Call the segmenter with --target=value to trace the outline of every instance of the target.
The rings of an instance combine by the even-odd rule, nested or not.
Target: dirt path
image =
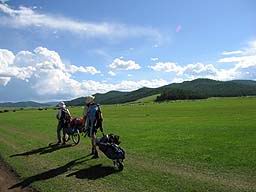
[[[19,180],[16,174],[0,159],[0,192],[35,192],[37,191],[29,187],[22,189],[21,188],[9,189],[12,186],[19,182]]]

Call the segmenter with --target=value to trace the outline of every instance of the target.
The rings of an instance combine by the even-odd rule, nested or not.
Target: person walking
[[[71,118],[71,115],[69,111],[66,107],[65,103],[63,101],[58,103],[58,111],[56,117],[58,121],[57,130],[57,144],[61,144],[62,141],[62,144],[65,144],[66,140],[66,130],[68,126],[68,124]],[[61,130],[63,134],[61,140]]]
[[[103,133],[102,123],[103,119],[101,111],[100,106],[99,104],[95,103],[95,97],[93,96],[87,96],[85,100],[84,114],[85,124],[85,129],[87,129],[89,134],[88,135],[91,139],[92,150],[91,154],[93,155],[93,158],[98,158],[98,152],[96,148],[96,136],[97,130],[99,127],[102,133]]]

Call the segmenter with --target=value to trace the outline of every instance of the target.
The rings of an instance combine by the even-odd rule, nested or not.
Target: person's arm
[[[71,117],[71,114],[69,110],[67,109],[66,109],[69,116]]]
[[[86,121],[88,108],[85,104],[84,108],[83,115],[84,126],[86,126]]]
[[[103,121],[103,117],[100,106],[98,103],[98,120],[99,118],[102,122]]]
[[[98,112],[99,126],[100,130],[104,135],[103,131],[102,121],[103,123],[103,117],[100,106],[98,104]]]
[[[56,117],[59,121],[61,117],[61,110],[58,110]]]
[[[84,107],[83,115],[84,117],[88,115],[87,114],[88,108],[86,104]]]

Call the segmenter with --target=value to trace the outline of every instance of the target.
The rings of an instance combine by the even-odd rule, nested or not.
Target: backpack
[[[70,122],[71,118],[71,116],[69,112],[68,113],[67,109],[61,109],[61,118],[60,119],[66,122]]]

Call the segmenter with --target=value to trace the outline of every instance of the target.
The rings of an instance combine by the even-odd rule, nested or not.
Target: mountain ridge
[[[178,90],[182,90],[184,92],[192,92],[204,96],[204,98],[215,97],[227,97],[248,96],[252,96],[256,95],[256,81],[250,80],[238,80],[224,81],[220,81],[209,79],[200,78],[189,81],[185,81],[181,83],[174,83],[155,88],[142,87],[142,88],[129,92],[125,92],[113,90],[106,93],[98,93],[94,94],[96,102],[102,104],[119,104],[124,103],[131,102],[147,97],[159,94],[174,92]],[[0,107],[41,107],[54,106],[58,103],[56,102],[40,103],[32,101],[27,101],[23,102],[18,102],[14,103],[12,102],[0,103]],[[65,102],[67,106],[79,106],[84,105],[85,97],[79,97]]]
[[[175,89],[180,89],[186,91],[192,91],[198,93],[204,92],[205,97],[226,97],[247,96],[251,96],[256,95],[256,81],[250,80],[242,80],[220,81],[215,81],[217,80],[199,78],[191,81],[185,81],[181,83],[174,83],[163,86],[156,88],[151,88],[143,87],[134,91],[128,92],[114,91],[110,91],[106,93],[100,94],[98,93],[94,94],[97,103],[104,104],[117,104],[130,102],[135,101],[142,98],[158,94],[161,94],[165,92],[169,92]],[[75,102],[75,105],[84,105],[85,97],[82,97],[66,102],[67,105],[73,105]]]

